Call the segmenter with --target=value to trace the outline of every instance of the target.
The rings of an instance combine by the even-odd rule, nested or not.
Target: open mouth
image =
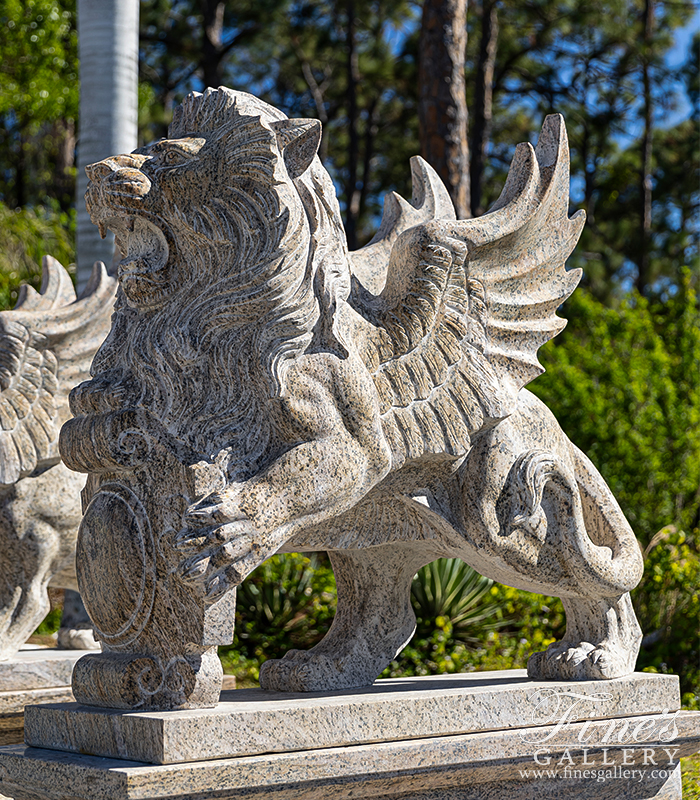
[[[159,301],[168,281],[168,261],[170,250],[166,236],[160,228],[143,217],[134,215],[105,218],[98,223],[102,236],[107,228],[114,232],[116,246],[122,258],[118,265],[118,278],[130,303],[140,307],[149,307]]]
[[[169,250],[167,239],[160,228],[140,216],[125,216],[108,219],[99,225],[102,233],[106,226],[114,232],[116,246],[122,258],[118,265],[118,278],[122,281],[138,277],[153,282],[162,282],[160,275],[167,265]]]

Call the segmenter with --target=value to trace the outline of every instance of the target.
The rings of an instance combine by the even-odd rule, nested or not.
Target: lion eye
[[[170,164],[174,164],[180,162],[180,156],[175,150],[169,150],[164,155],[164,159],[165,163]]]

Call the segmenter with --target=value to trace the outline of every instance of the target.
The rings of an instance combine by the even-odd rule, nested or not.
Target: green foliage
[[[0,27],[2,44],[0,48],[0,124],[4,133],[0,140],[0,199],[12,208],[29,204],[46,204],[48,197],[58,200],[65,211],[70,207],[74,198],[74,171],[75,122],[77,118],[79,93],[77,76],[78,70],[75,0],[0,0]]]
[[[697,207],[700,200],[696,126],[681,121],[669,130],[667,121],[688,98],[697,109],[697,47],[685,64],[670,65],[668,54],[674,46],[674,31],[689,22],[694,12],[691,2],[654,3],[653,23],[648,41],[645,36],[645,0],[614,0],[580,3],[573,0],[536,0],[526,3],[504,0],[498,3],[498,40],[493,86],[493,128],[485,180],[486,206],[496,199],[516,143],[532,137],[545,114],[562,113],[566,120],[571,150],[572,200],[575,207],[584,207],[588,220],[571,264],[585,267],[584,281],[597,297],[608,302],[619,301],[636,277],[642,255],[642,140],[647,102],[650,107],[653,132],[652,195],[652,230],[646,250],[651,261],[644,294],[657,295],[678,282],[681,266],[697,260]],[[469,16],[468,92],[474,91],[470,77],[479,56],[481,22],[478,12]],[[645,69],[651,81],[647,92],[644,77]]]
[[[688,708],[700,711],[700,553],[698,546],[700,531],[696,530],[693,538],[669,525],[657,533],[648,547],[643,580],[633,595],[642,628],[646,634],[637,668],[657,672],[671,672],[681,675],[682,703]]]
[[[700,362],[700,312],[688,271],[684,272],[677,292],[665,302],[651,302],[634,294],[615,311],[604,306],[584,290],[576,291],[565,307],[570,322],[564,333],[541,351],[541,360],[548,370],[530,388],[548,404],[571,439],[592,459],[613,491],[647,553],[646,568],[642,582],[632,596],[646,637],[640,658],[640,666],[679,673],[686,703],[695,704],[700,690],[700,626],[698,593],[700,586],[699,524],[700,520],[700,382],[697,375]]]
[[[589,215],[580,243],[571,259],[570,265],[584,267],[585,284],[601,300],[618,303],[626,296],[626,284],[634,274],[633,265],[640,261],[639,217],[641,156],[639,148],[620,149],[611,146],[608,155],[595,169],[595,183],[587,209],[595,207],[594,216]],[[652,208],[652,228],[649,246],[650,266],[648,295],[664,295],[672,287],[676,288],[681,280],[682,267],[687,264],[697,264],[699,259],[697,209],[700,202],[700,142],[697,135],[697,122],[686,120],[671,128],[656,130],[653,137],[655,158],[654,171],[654,202]],[[696,270],[692,278],[697,288],[700,272]]]
[[[50,611],[35,631],[33,635],[49,635],[54,634],[59,630],[61,621],[62,611],[62,605],[57,605],[50,610]]]
[[[682,797],[686,800],[700,800],[700,753],[691,757],[680,759],[682,778]]]
[[[409,644],[383,673],[381,677],[393,677],[520,668],[524,668],[531,653],[544,649],[564,633],[564,613],[559,599],[525,592],[494,583],[480,599],[481,606],[474,609],[478,612],[490,607],[491,611],[469,631],[467,637],[455,638],[453,621],[447,616],[437,616],[431,626],[425,623],[429,621],[427,615]],[[416,581],[414,585],[414,609],[420,614],[415,602]]]
[[[214,66],[217,80],[233,88],[253,92],[293,117],[315,117],[323,121],[324,133],[320,154],[336,183],[353,247],[353,229],[359,244],[367,241],[378,228],[383,192],[396,188],[410,196],[409,158],[418,152],[416,95],[418,15],[416,5],[402,0],[378,3],[362,0],[347,5],[289,0],[267,0],[224,5],[218,49],[206,44],[202,33],[203,5],[189,0],[146,0],[141,6],[141,74],[154,85],[156,96],[142,119],[143,136],[162,135],[171,109],[192,87],[201,90]],[[212,65],[214,48],[224,52],[219,61]]]
[[[78,91],[76,67],[77,49],[77,32],[75,24],[75,3],[52,0],[2,0],[0,7],[0,24],[4,32],[0,66],[2,81],[0,96],[0,115],[21,113],[38,123],[50,121],[58,117],[68,116],[76,118],[78,105]]]
[[[402,0],[379,3],[358,0],[343,7],[331,2],[309,3],[289,2],[277,19],[276,35],[260,43],[253,53],[233,53],[232,66],[237,74],[247,70],[253,85],[265,98],[293,116],[315,116],[322,120],[325,129],[321,154],[338,187],[351,250],[366,242],[376,231],[381,213],[382,192],[393,188],[410,197],[409,158],[418,152],[417,86],[417,50],[418,22],[415,6]]]
[[[311,555],[291,554],[274,556],[258,568],[238,589],[235,641],[233,647],[219,648],[225,668],[246,682],[257,680],[260,664],[268,658],[279,658],[291,647],[308,649],[320,641],[330,628],[336,608],[335,580],[327,556],[320,553]],[[466,670],[475,659],[473,643],[491,642],[491,650],[516,646],[508,637],[504,646],[493,632],[507,624],[503,617],[506,608],[522,617],[522,622],[537,641],[538,634],[533,631],[534,609],[524,605],[515,590],[497,586],[457,559],[442,559],[421,569],[414,579],[412,587],[412,601],[418,624],[414,638],[399,660],[390,666],[385,674],[425,674]]]
[[[307,649],[321,640],[330,627],[335,611],[335,581],[327,556],[323,554],[288,554],[274,556],[255,570],[237,590],[237,604],[234,646],[219,649],[225,668],[243,679],[257,680],[260,665],[269,658],[280,658],[289,649],[295,646]]]
[[[435,627],[444,631],[449,623],[450,637],[456,641],[475,643],[481,640],[484,633],[502,626],[504,622],[500,617],[501,606],[497,603],[487,602],[493,581],[481,575],[458,558],[436,560],[420,569],[412,584],[412,601],[417,620],[417,637],[430,636]]]
[[[0,309],[12,307],[17,300],[17,290],[20,284],[29,283],[39,290],[41,282],[41,260],[44,255],[50,254],[67,267],[74,261],[75,243],[75,212],[66,213],[54,208],[21,209],[14,212],[0,203]]]

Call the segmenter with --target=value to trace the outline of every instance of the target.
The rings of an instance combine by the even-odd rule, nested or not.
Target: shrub
[[[25,208],[13,211],[0,203],[0,309],[10,308],[16,303],[19,284],[28,283],[39,289],[42,275],[41,262],[44,255],[51,255],[74,272],[75,232],[75,212],[66,213],[50,207]]]

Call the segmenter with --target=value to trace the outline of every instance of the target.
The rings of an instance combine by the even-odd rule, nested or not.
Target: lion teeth
[[[106,232],[104,223],[100,221],[98,224],[98,227],[101,239],[105,239],[106,235]]]

